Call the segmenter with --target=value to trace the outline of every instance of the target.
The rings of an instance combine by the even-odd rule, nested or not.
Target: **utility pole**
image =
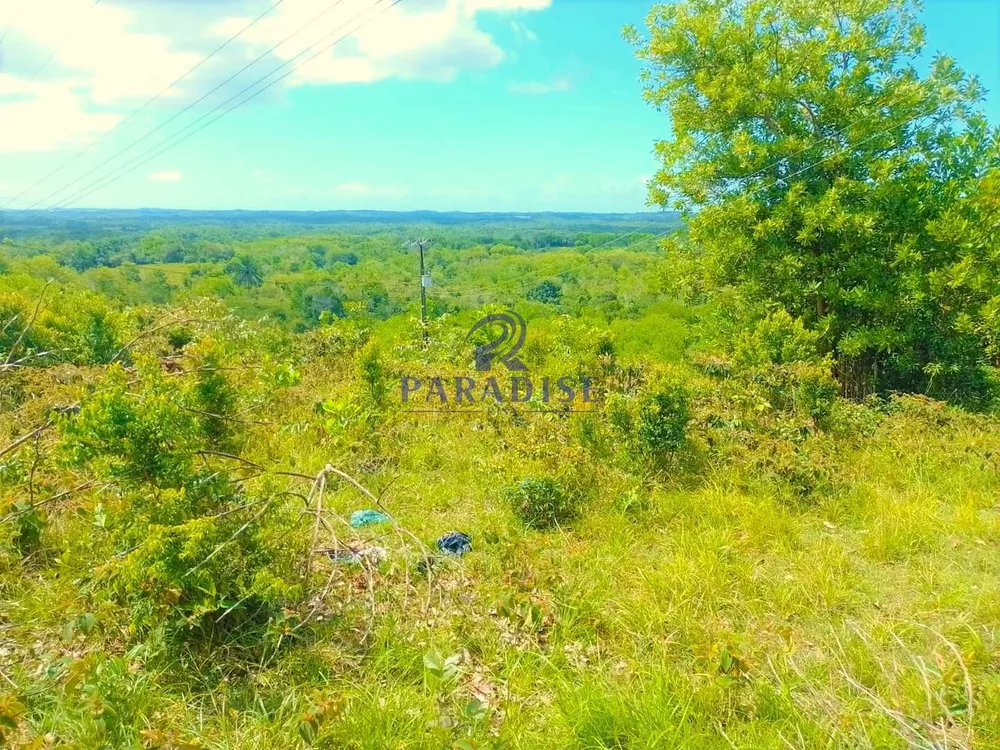
[[[428,334],[426,325],[427,315],[426,290],[430,283],[430,277],[425,270],[425,262],[424,253],[426,248],[430,246],[431,241],[428,239],[420,239],[407,244],[411,246],[416,245],[419,251],[420,272],[421,326],[423,330],[423,337],[425,345],[428,343]]]

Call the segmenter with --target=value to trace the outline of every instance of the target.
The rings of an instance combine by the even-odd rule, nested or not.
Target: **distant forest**
[[[361,210],[327,211],[196,211],[165,209],[107,210],[98,209],[73,209],[56,212],[0,212],[0,241],[17,241],[31,238],[54,242],[89,240],[102,237],[137,238],[151,231],[198,232],[201,236],[226,237],[240,240],[315,233],[331,228],[358,234],[378,233],[401,228],[441,239],[449,227],[463,227],[462,237],[472,244],[506,242],[539,248],[575,245],[578,233],[643,231],[660,232],[681,222],[680,213],[672,211],[616,214],[590,213],[484,213],[417,211],[404,212]]]

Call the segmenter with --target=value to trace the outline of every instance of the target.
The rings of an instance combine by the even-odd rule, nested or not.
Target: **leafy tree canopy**
[[[253,258],[244,255],[233,259],[226,267],[227,272],[232,277],[234,282],[238,285],[245,288],[258,287],[263,284],[263,275],[258,264]]]
[[[820,333],[821,346],[835,356],[842,385],[858,394],[876,388],[928,389],[947,394],[972,389],[1000,338],[1000,246],[1000,136],[976,109],[984,94],[978,80],[963,73],[949,57],[937,56],[925,77],[915,68],[925,40],[913,0],[751,0],[689,0],[652,8],[646,36],[631,27],[625,33],[647,65],[644,75],[646,100],[671,114],[672,133],[655,146],[662,167],[650,184],[650,203],[689,211],[689,243],[674,250],[696,254],[696,263],[679,264],[711,288],[734,287],[749,299],[783,307]]]
[[[547,280],[542,282],[526,294],[526,298],[532,300],[544,303],[555,304],[559,302],[561,297],[561,287],[552,281]]]

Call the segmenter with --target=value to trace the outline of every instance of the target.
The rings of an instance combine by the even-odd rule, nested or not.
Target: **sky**
[[[279,0],[223,0],[0,0],[0,207],[48,207],[330,210],[336,209],[621,212],[646,210],[645,180],[657,170],[652,144],[668,133],[669,119],[642,101],[638,63],[620,34],[625,23],[641,24],[652,0],[400,0]],[[1000,0],[926,0],[927,52],[946,51],[988,88],[987,114],[1000,124]],[[270,73],[268,90],[243,104],[255,81]]]

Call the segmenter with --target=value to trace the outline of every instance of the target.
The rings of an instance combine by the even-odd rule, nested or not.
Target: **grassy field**
[[[913,395],[855,404],[836,399],[820,420],[760,382],[688,355],[693,311],[662,301],[634,318],[530,317],[524,358],[531,374],[600,370],[612,395],[591,413],[554,413],[529,406],[489,406],[477,412],[409,413],[399,401],[399,378],[409,373],[472,373],[464,337],[476,310],[435,320],[426,350],[406,314],[382,321],[345,319],[296,336],[246,323],[205,302],[122,322],[128,354],[109,365],[74,362],[4,372],[2,429],[4,452],[0,473],[6,505],[0,585],[0,727],[12,747],[150,747],[162,748],[415,747],[964,748],[1000,746],[996,627],[1000,610],[997,495],[1000,441],[995,419]],[[646,453],[616,428],[620,399],[637,398],[663,380],[683,384],[687,412],[682,443],[659,455]],[[221,441],[194,444],[187,470],[238,488],[211,513],[180,506],[196,496],[191,487],[129,474],[139,459],[181,455],[188,415]],[[246,577],[237,549],[286,581],[269,619],[223,591],[226,580]],[[529,477],[550,477],[564,490],[567,512],[534,529],[512,497]],[[471,535],[473,550],[459,559],[437,555],[433,540],[453,529]],[[312,550],[382,547],[384,559],[346,566]],[[353,529],[346,520],[378,500],[394,524]],[[199,415],[192,405],[214,388],[231,394]],[[95,448],[110,423],[121,428],[112,447]],[[184,544],[172,549],[163,530],[184,529]],[[80,402],[79,414],[52,416],[52,408]],[[37,325],[58,326],[57,302]],[[219,564],[205,580],[188,571]]]

